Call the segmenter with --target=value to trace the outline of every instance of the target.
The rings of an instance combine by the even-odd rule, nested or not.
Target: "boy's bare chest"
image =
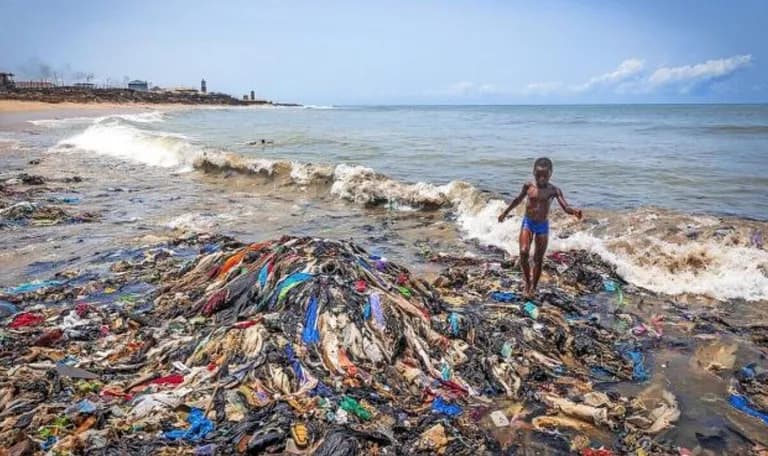
[[[534,186],[533,186],[527,191],[527,196],[529,204],[539,205],[540,204],[548,204],[551,199],[555,196],[554,190],[549,188],[545,189],[540,189]]]

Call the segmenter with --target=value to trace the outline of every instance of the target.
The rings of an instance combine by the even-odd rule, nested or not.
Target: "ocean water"
[[[500,225],[495,218],[531,175],[532,162],[542,155],[554,160],[553,182],[562,188],[571,205],[585,209],[585,220],[579,223],[554,206],[551,249],[585,248],[614,264],[626,280],[656,292],[759,301],[768,300],[768,254],[761,245],[768,217],[768,105],[614,105],[606,106],[439,106],[271,108],[205,108],[155,111],[133,114],[31,120],[16,139],[91,172],[94,179],[135,179],[144,183],[145,206],[128,210],[136,220],[178,228],[268,234],[284,231],[348,238],[370,232],[382,219],[393,220],[410,235],[399,241],[407,251],[415,240],[439,239],[460,252],[491,246],[516,254],[521,211]],[[172,193],[176,198],[158,202]]]

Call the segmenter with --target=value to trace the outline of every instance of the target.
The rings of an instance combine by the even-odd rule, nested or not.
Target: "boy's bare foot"
[[[527,285],[525,285],[523,293],[523,298],[526,299],[530,299],[534,296],[533,295],[531,288]]]

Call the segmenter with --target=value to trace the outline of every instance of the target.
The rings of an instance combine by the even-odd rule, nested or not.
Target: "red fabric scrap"
[[[44,317],[38,314],[34,314],[30,312],[26,312],[16,315],[9,325],[10,328],[17,328],[29,326],[36,326],[44,321]]]
[[[595,449],[589,448],[585,448],[581,450],[581,456],[614,456],[614,454],[611,450],[603,448]]]
[[[246,329],[259,323],[260,319],[256,319],[258,320],[250,320],[239,322],[234,324],[233,327],[237,329]]]
[[[77,315],[81,318],[84,318],[88,313],[91,309],[90,305],[86,303],[78,303],[75,307],[75,311]]]
[[[208,300],[202,310],[202,315],[209,316],[216,312],[225,302],[227,298],[228,294],[228,289],[223,289],[213,294]]]
[[[179,374],[173,374],[168,376],[156,378],[148,382],[148,384],[169,385],[177,386],[184,382],[184,377]]]
[[[34,341],[32,345],[35,346],[41,346],[46,347],[51,345],[63,338],[63,332],[60,328],[56,328],[43,334]]]
[[[361,293],[365,292],[367,288],[367,284],[365,280],[359,280],[355,282],[355,291]]]
[[[405,285],[409,280],[408,276],[404,273],[400,273],[397,278],[395,282],[399,285]]]

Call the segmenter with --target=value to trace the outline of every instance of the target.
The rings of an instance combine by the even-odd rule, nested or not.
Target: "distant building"
[[[133,80],[128,83],[128,88],[132,90],[139,91],[148,91],[149,89],[148,83],[147,81],[137,80]]]
[[[14,84],[15,87],[21,89],[40,89],[51,88],[56,87],[54,83],[50,81],[16,81]]]
[[[252,89],[250,92],[250,100],[253,101],[255,100],[255,93]]]
[[[207,92],[207,88],[206,81],[207,80],[203,79],[201,81],[200,91],[202,94],[206,94]]]
[[[84,89],[93,89],[96,87],[95,83],[85,82],[79,82],[73,84],[74,87]]]
[[[0,88],[13,88],[15,84],[13,80],[14,74],[10,73],[0,72]]]
[[[244,94],[246,95],[243,95],[243,99],[244,101],[248,101],[249,97],[248,98],[248,94]]]
[[[169,89],[166,91],[171,92],[176,94],[189,95],[194,95],[199,93],[198,89],[189,87],[177,87]]]

